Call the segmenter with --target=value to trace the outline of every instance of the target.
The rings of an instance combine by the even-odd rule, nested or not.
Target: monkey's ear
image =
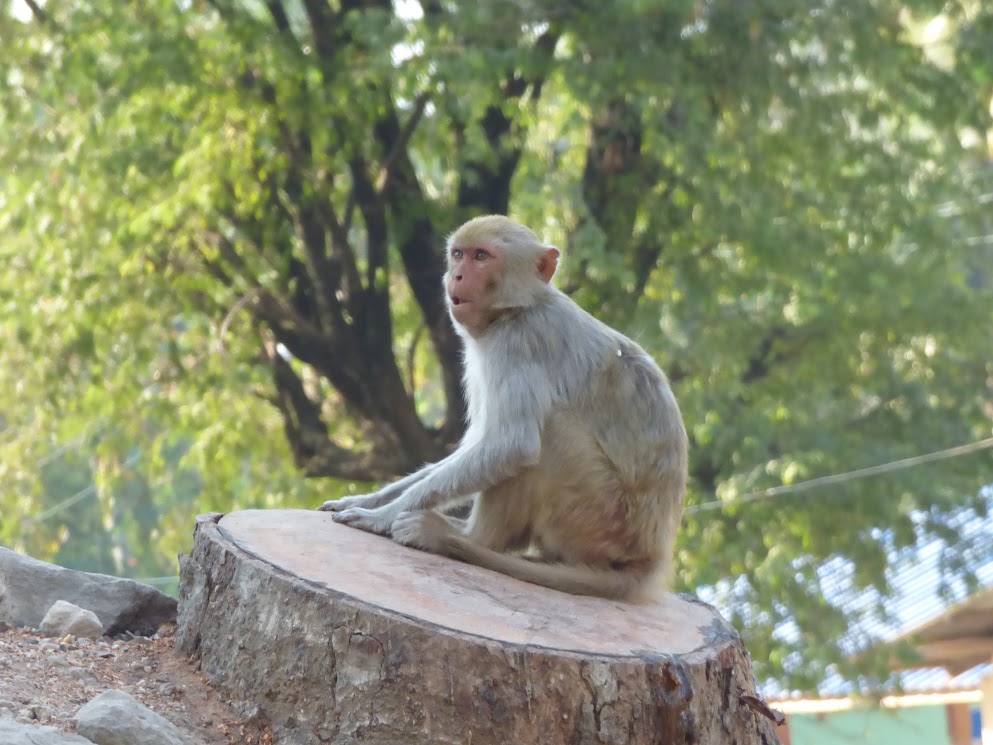
[[[538,274],[542,281],[546,283],[550,281],[556,270],[560,253],[558,249],[552,246],[543,246],[543,253],[540,255],[538,263]]]

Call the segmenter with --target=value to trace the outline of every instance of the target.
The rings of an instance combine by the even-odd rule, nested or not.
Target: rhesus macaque
[[[519,579],[570,593],[636,600],[670,579],[675,535],[681,518],[687,475],[687,438],[677,403],[662,371],[640,346],[587,314],[551,283],[560,251],[542,243],[530,229],[502,216],[482,216],[465,223],[447,240],[448,268],[444,281],[450,315],[464,341],[464,383],[468,401],[468,430],[454,453],[375,493],[327,502],[318,509],[334,512],[335,521],[394,538],[399,543],[469,562]],[[436,510],[473,497],[474,502],[467,522],[448,518]]]

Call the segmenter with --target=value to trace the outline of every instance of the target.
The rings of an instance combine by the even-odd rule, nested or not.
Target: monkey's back
[[[555,534],[567,534],[582,527],[587,548],[599,539],[602,555],[622,554],[659,559],[667,565],[682,511],[687,475],[687,438],[680,411],[663,371],[639,345],[589,315],[564,295],[553,290],[549,304],[541,309],[533,323],[546,331],[547,344],[533,351],[552,372],[555,396],[543,424],[541,461],[554,469],[543,473],[541,488],[558,494],[538,521]]]
[[[687,438],[680,411],[665,374],[653,359],[635,342],[594,318],[561,293],[554,289],[553,300],[542,321],[560,342],[542,350],[554,372],[557,397],[552,406],[575,412],[580,425],[590,431],[622,482],[633,490],[650,490],[659,485],[669,495],[675,487],[681,494],[685,488],[687,448]]]

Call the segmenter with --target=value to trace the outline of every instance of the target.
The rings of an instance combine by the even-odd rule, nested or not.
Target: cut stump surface
[[[671,594],[652,604],[636,605],[555,592],[456,561],[406,548],[389,540],[333,523],[329,513],[294,510],[256,510],[198,517],[193,552],[182,560],[178,646],[186,654],[198,655],[204,675],[239,698],[257,702],[285,743],[372,743],[384,745],[470,744],[735,743],[778,743],[771,723],[740,702],[741,695],[755,695],[747,655],[737,634],[709,605]]]

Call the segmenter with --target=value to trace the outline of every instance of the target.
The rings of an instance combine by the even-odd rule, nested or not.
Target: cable
[[[90,485],[64,500],[34,516],[26,517],[23,521],[24,525],[43,521],[49,517],[60,512],[96,492],[97,488],[96,484],[90,484]],[[129,467],[135,464],[139,459],[139,455],[136,453],[128,457],[124,462],[124,467]]]
[[[689,506],[684,510],[684,514],[691,514],[719,509],[725,506],[757,501],[785,494],[800,492],[826,485],[841,483],[958,456],[993,447],[993,437],[960,446],[839,474],[820,477],[794,484],[774,487],[745,495],[741,497],[727,500],[718,500]]]
[[[34,516],[25,518],[23,522],[29,524],[42,521],[55,514],[69,507],[96,492],[96,484],[91,484],[70,497],[49,508]]]
[[[88,435],[84,434],[78,436],[69,442],[56,448],[37,460],[35,466],[40,468],[52,462],[71,450],[76,449],[84,440]]]

